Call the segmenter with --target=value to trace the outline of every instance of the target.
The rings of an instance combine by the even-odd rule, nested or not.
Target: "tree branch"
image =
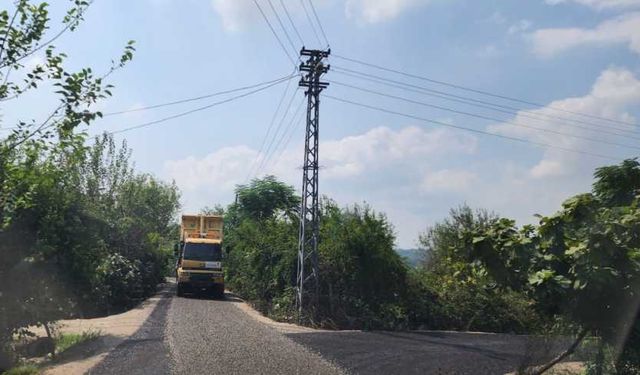
[[[574,353],[578,346],[582,341],[585,337],[589,331],[587,329],[583,328],[579,333],[575,340],[568,349],[561,353],[546,364],[541,366],[534,369],[535,370],[529,374],[533,375],[540,375],[542,374],[564,359],[565,358]]]
[[[19,11],[19,4],[16,8],[16,9],[7,28],[7,31],[4,38],[1,46],[0,47],[0,61],[2,61],[2,55],[4,52],[6,43],[8,38],[9,38],[9,34],[13,26],[15,20]]]
[[[32,49],[21,56],[14,59],[14,61],[10,62],[0,65],[0,69],[4,68],[8,66],[16,63],[30,56],[45,47],[49,45],[61,36],[68,30],[73,27],[74,27],[75,23],[80,21],[82,16],[93,2],[92,0],[83,8],[79,7],[78,13],[74,20],[68,22],[63,29],[62,29],[55,35],[50,39],[42,44],[36,46]]]

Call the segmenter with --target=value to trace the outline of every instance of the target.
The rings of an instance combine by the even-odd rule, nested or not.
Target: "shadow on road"
[[[501,334],[485,334],[446,332],[361,332],[357,331],[343,332],[334,332],[292,333],[286,336],[307,347],[351,372],[359,374],[399,373],[406,374],[502,374],[513,371],[524,364],[543,363],[562,348],[562,341],[556,342],[546,350],[532,351],[531,347],[541,347],[543,343],[540,338]]]
[[[155,297],[160,299],[151,313],[140,328],[130,337],[120,344],[88,373],[93,374],[164,374],[170,372],[170,358],[169,351],[164,341],[164,330],[166,325],[167,315],[172,299],[175,293],[175,284],[168,283]]]

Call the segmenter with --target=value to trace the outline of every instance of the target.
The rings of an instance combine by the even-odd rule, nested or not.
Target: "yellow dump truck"
[[[208,292],[219,298],[224,298],[224,287],[223,264],[221,244],[223,237],[223,216],[205,215],[182,215],[180,241],[176,248],[177,262],[176,267],[177,289],[177,295],[181,296],[186,292]]]

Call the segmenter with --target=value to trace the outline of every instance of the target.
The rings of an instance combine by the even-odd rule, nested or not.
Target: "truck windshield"
[[[186,243],[184,247],[184,251],[183,258],[188,260],[209,261],[220,261],[222,257],[221,246],[220,244],[202,243]]]

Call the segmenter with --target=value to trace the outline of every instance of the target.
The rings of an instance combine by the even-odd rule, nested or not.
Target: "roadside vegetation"
[[[171,245],[176,234],[175,217],[180,203],[177,186],[159,181],[152,176],[134,173],[127,144],[117,145],[107,134],[90,140],[85,132],[87,126],[103,115],[94,108],[98,102],[111,95],[111,86],[105,81],[110,75],[127,64],[133,57],[133,43],[124,41],[124,52],[100,75],[89,68],[70,70],[66,67],[67,56],[43,38],[49,28],[73,33],[90,3],[82,0],[69,1],[69,12],[60,23],[50,23],[47,4],[20,0],[7,5],[10,9],[0,11],[0,100],[5,106],[33,91],[49,93],[58,99],[47,115],[38,119],[30,119],[31,113],[16,114],[21,117],[16,124],[1,124],[9,132],[0,139],[0,371],[10,368],[17,360],[13,339],[34,336],[27,327],[42,326],[46,329],[49,348],[53,339],[50,323],[62,318],[89,317],[121,311],[132,306],[151,294],[162,279],[169,261]],[[44,62],[28,67],[26,61],[37,54]]]
[[[41,371],[40,370],[37,366],[33,365],[21,365],[14,367],[7,371],[2,374],[9,375],[33,375],[37,374]]]
[[[532,369],[530,373],[540,373],[579,350],[588,336],[590,347],[596,346],[596,354],[587,368],[589,374],[635,374],[640,372],[640,325],[638,321],[640,270],[640,162],[627,160],[619,165],[600,168],[596,171],[593,192],[568,198],[553,216],[539,216],[539,224],[517,227],[514,221],[484,210],[473,210],[465,205],[451,210],[449,217],[425,231],[418,239],[424,259],[417,267],[410,267],[394,250],[394,230],[386,217],[365,204],[341,207],[327,197],[322,200],[319,254],[320,282],[318,307],[299,317],[295,306],[295,289],[298,225],[297,212],[300,199],[292,188],[270,176],[237,188],[237,201],[225,209],[216,209],[225,214],[225,250],[227,254],[227,284],[237,293],[251,302],[264,313],[276,319],[338,329],[441,329],[574,336],[564,352],[544,366]]]
[[[55,341],[55,354],[57,355],[61,354],[70,349],[78,345],[98,339],[100,336],[100,331],[86,331],[81,333],[65,333],[63,332],[55,336],[54,343]]]
[[[232,290],[274,319],[336,329],[440,329],[539,334],[554,333],[576,337],[561,355],[532,372],[541,373],[588,342],[596,346],[596,354],[587,367],[588,374],[640,374],[640,324],[638,318],[640,282],[640,163],[629,159],[621,164],[597,169],[592,192],[568,198],[554,215],[540,216],[538,225],[517,226],[513,220],[463,205],[451,210],[449,217],[424,231],[418,239],[423,256],[417,267],[410,266],[394,249],[395,230],[385,215],[364,204],[341,206],[326,196],[321,203],[319,257],[320,283],[316,308],[306,307],[300,317],[295,306],[295,293],[300,199],[291,187],[270,176],[236,187],[236,203],[202,210],[224,215],[226,282]],[[133,42],[126,43],[122,54],[101,75],[88,68],[70,70],[65,67],[67,56],[42,38],[50,26],[46,3],[17,0],[12,12],[0,9],[0,101],[9,103],[34,90],[52,92],[60,100],[43,119],[24,118],[10,125],[12,131],[0,140],[0,372],[17,364],[15,337],[33,337],[28,327],[43,326],[48,333],[42,345],[52,353],[96,337],[91,334],[53,336],[50,324],[63,318],[96,316],[124,311],[152,294],[172,265],[171,249],[178,234],[176,219],[180,195],[176,186],[134,171],[126,142],[119,145],[107,134],[89,140],[86,127],[102,116],[95,105],[111,94],[108,77],[133,59]],[[73,33],[89,3],[82,0],[72,0],[63,22],[54,26]],[[40,50],[43,63],[27,68],[25,60]],[[27,364],[8,372],[16,374],[38,371]]]

